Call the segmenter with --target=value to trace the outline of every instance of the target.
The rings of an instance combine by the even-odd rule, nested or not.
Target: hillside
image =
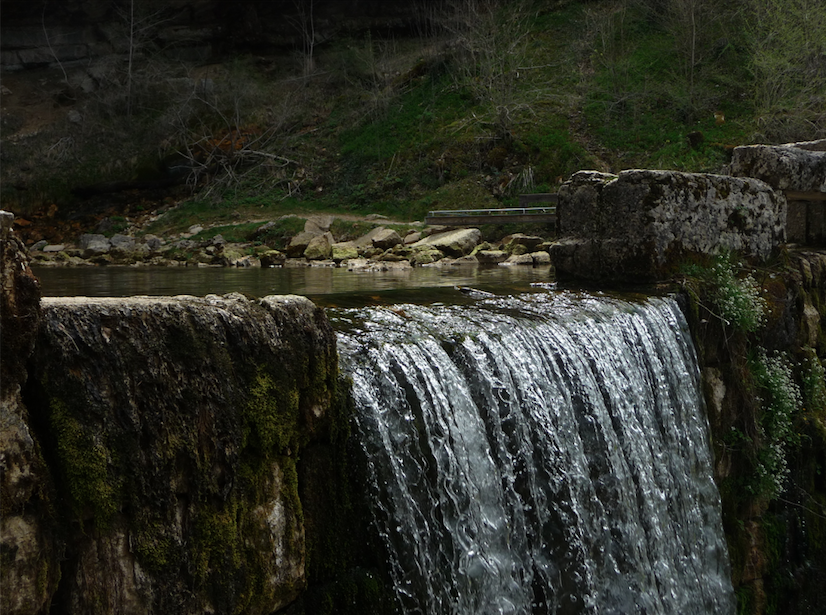
[[[416,4],[403,23],[367,19],[336,29],[307,10],[313,2],[296,3],[282,17],[282,31],[295,36],[257,37],[255,46],[212,44],[198,58],[187,60],[161,34],[175,16],[158,11],[120,15],[133,34],[118,55],[3,73],[2,120],[2,205],[30,223],[28,240],[57,238],[94,228],[102,217],[155,218],[148,231],[162,233],[188,228],[193,222],[225,224],[301,212],[380,213],[401,220],[420,220],[428,209],[508,206],[522,193],[551,191],[572,172],[586,167],[613,171],[636,167],[716,172],[723,169],[733,146],[754,142],[777,143],[826,137],[826,8],[817,0],[802,0],[781,8],[771,0],[712,0],[530,1],[459,0]]]

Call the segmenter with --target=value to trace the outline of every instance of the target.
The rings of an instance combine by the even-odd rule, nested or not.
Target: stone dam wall
[[[826,140],[777,146],[759,145],[736,147],[727,175],[650,170],[625,170],[616,175],[591,171],[578,171],[559,188],[557,212],[559,240],[549,249],[558,277],[610,282],[648,282],[671,278],[683,262],[727,252],[735,252],[756,262],[765,262],[787,243],[819,247],[826,246]]]
[[[349,424],[346,396],[340,393],[335,337],[323,311],[303,297],[287,296],[250,301],[242,296],[104,299],[68,298],[42,300],[17,239],[7,233],[3,239],[3,394],[0,406],[2,485],[2,613],[66,613],[271,613],[298,603],[313,612],[309,578],[332,580],[358,549],[347,547],[349,540],[359,540],[359,522],[350,518],[344,450]],[[349,579],[355,593],[361,581]]]

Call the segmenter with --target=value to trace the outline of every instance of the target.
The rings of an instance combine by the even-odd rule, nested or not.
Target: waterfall
[[[515,297],[483,297],[471,305],[397,306],[333,311],[330,316],[338,330],[342,369],[352,378],[357,410],[357,434],[366,459],[368,489],[375,526],[384,548],[401,612],[433,615],[505,613],[694,614],[733,613],[734,603],[718,493],[712,478],[712,462],[696,357],[684,318],[674,300],[660,297],[634,302],[570,293],[536,293]]]

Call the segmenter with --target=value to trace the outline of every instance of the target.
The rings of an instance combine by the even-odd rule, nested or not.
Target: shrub
[[[786,456],[788,448],[799,443],[799,438],[793,427],[793,417],[802,407],[802,400],[800,388],[794,380],[792,367],[786,356],[780,353],[769,356],[761,348],[759,354],[750,361],[751,371],[755,382],[762,396],[758,397],[762,411],[760,418],[761,442],[758,451],[756,484],[752,487],[755,493],[773,499],[782,494],[788,471],[788,464]]]
[[[754,332],[764,325],[767,303],[760,293],[760,287],[752,275],[738,276],[735,264],[730,253],[726,253],[716,258],[710,267],[691,266],[686,268],[686,272],[709,286],[709,295],[716,309],[713,313],[726,324],[746,333]]]

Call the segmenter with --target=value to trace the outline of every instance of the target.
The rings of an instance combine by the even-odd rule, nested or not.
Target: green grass
[[[591,168],[615,171],[632,167],[719,173],[734,146],[753,142],[761,133],[763,119],[756,107],[758,86],[749,70],[751,48],[739,14],[722,10],[702,33],[702,49],[690,77],[678,43],[684,31],[669,27],[661,15],[646,13],[643,3],[563,0],[534,3],[522,52],[506,91],[487,91],[479,80],[491,67],[470,67],[446,29],[436,38],[381,39],[369,36],[336,39],[317,48],[317,76],[297,79],[298,62],[288,57],[263,71],[258,58],[236,58],[214,68],[217,102],[212,110],[176,99],[172,90],[161,92],[129,122],[110,109],[90,122],[103,128],[61,154],[59,134],[51,134],[38,146],[24,148],[4,143],[8,156],[2,170],[4,200],[48,203],[52,198],[64,212],[76,206],[69,194],[72,180],[84,184],[132,178],[151,168],[160,150],[164,155],[207,135],[218,136],[230,126],[256,126],[268,136],[255,147],[274,158],[254,157],[259,166],[234,168],[235,179],[216,173],[217,181],[153,223],[150,233],[178,232],[195,223],[228,226],[248,220],[273,220],[282,215],[320,213],[383,214],[399,220],[420,220],[428,209],[462,208],[512,202],[517,191],[551,191],[574,171]],[[9,188],[25,184],[14,177],[14,168],[60,169],[28,182],[26,191]],[[691,146],[686,135],[701,131],[703,142]],[[512,181],[529,171],[534,185]],[[813,137],[826,132],[826,125],[812,125]],[[160,127],[174,126],[173,134],[161,134]],[[725,115],[724,123],[715,121],[715,111]],[[112,151],[112,142],[130,153]]]

